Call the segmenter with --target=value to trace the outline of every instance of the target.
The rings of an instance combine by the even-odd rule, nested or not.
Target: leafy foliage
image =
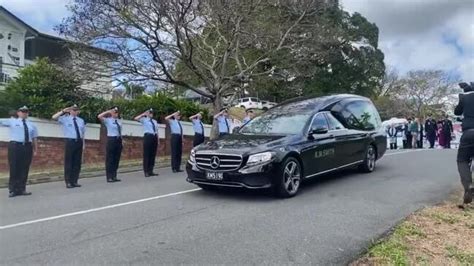
[[[198,105],[182,100],[177,100],[170,98],[163,94],[156,94],[153,96],[140,96],[133,100],[119,99],[110,101],[100,98],[94,98],[81,91],[79,81],[69,74],[67,75],[62,70],[49,62],[48,59],[39,59],[35,63],[20,70],[19,75],[16,79],[9,83],[5,91],[0,92],[0,116],[5,117],[9,116],[9,112],[16,109],[21,106],[26,105],[30,108],[32,116],[48,119],[59,110],[77,103],[81,108],[81,115],[87,122],[98,123],[96,116],[101,112],[115,106],[119,106],[122,111],[122,116],[126,119],[131,119],[138,114],[143,112],[149,108],[153,108],[157,114],[158,118],[174,112],[179,109],[186,118],[200,111],[204,113],[204,117],[208,123],[208,111],[199,107]]]

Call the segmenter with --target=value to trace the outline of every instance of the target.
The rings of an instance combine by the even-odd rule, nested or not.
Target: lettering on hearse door
[[[330,148],[330,149],[319,150],[315,152],[315,158],[320,158],[334,155],[335,154],[335,150],[334,148]]]

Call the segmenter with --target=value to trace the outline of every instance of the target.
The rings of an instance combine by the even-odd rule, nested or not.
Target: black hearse
[[[290,197],[296,194],[303,179],[315,177],[330,172],[349,167],[357,167],[364,172],[374,172],[377,160],[383,156],[386,150],[386,136],[381,127],[381,119],[376,109],[370,100],[360,96],[344,94],[301,100],[290,101],[276,106],[243,126],[233,134],[204,143],[192,150],[187,165],[187,180],[207,190],[216,186],[227,187],[240,187],[252,189],[273,188],[276,194],[282,197]]]

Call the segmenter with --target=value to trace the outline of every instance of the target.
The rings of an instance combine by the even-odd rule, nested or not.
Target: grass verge
[[[375,243],[371,246],[363,257],[351,263],[350,265],[474,265],[474,208],[472,205],[464,210],[459,209],[452,200],[434,207],[427,208],[411,215],[404,221],[394,228],[389,236]]]

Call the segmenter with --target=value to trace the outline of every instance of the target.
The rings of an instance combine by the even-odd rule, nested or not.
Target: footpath
[[[41,170],[36,170],[32,169],[29,174],[28,180],[28,184],[36,184],[40,183],[60,181],[64,181],[63,170],[61,167],[56,167],[51,169]],[[99,164],[91,164],[83,165],[81,171],[80,178],[89,178],[94,177],[105,176],[105,166],[103,162]],[[121,161],[118,171],[120,173],[142,172],[142,160],[129,160],[127,161]],[[157,159],[155,169],[163,168],[171,167],[171,160],[170,156],[162,156]],[[0,172],[0,188],[8,187],[9,173],[7,172]],[[187,155],[183,155],[182,163],[185,163],[189,157]]]

